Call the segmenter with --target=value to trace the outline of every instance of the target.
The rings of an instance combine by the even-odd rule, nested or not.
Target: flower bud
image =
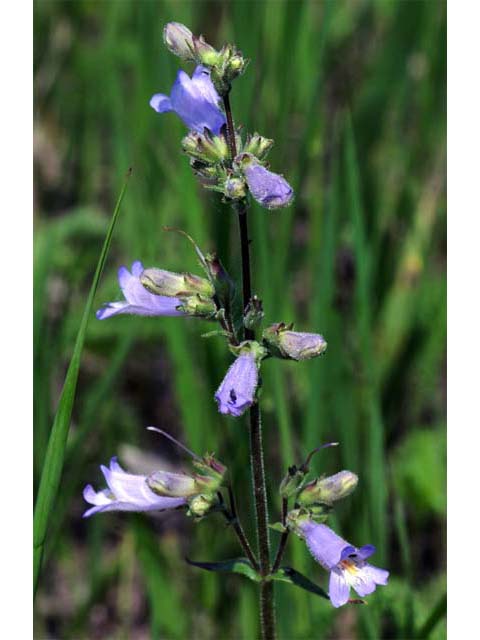
[[[253,135],[248,137],[245,145],[243,148],[243,152],[252,154],[262,161],[265,158],[275,142],[271,139],[269,139],[259,135],[258,133],[254,133]]]
[[[318,334],[295,332],[290,330],[293,325],[285,325],[285,323],[276,323],[267,328],[263,333],[263,340],[268,345],[271,355],[286,359],[290,359],[298,361],[305,360],[318,356],[324,353],[327,347],[327,343],[322,336]]]
[[[262,321],[264,314],[262,302],[257,296],[253,296],[249,302],[244,312],[243,325],[248,329],[255,329]]]
[[[199,294],[208,297],[214,296],[214,289],[211,283],[207,279],[188,273],[180,274],[155,268],[150,268],[143,271],[140,279],[143,286],[151,293],[158,295],[173,297],[184,297]]]
[[[221,53],[216,50],[204,40],[203,36],[193,36],[193,45],[196,57],[197,62],[204,65],[208,67],[212,67],[217,65],[221,60]]]
[[[182,304],[178,307],[182,312],[192,316],[212,319],[216,312],[216,306],[212,299],[203,297],[203,296],[197,294],[197,295],[180,299]]]
[[[250,191],[254,199],[265,208],[270,209],[274,209],[288,206],[291,202],[293,198],[293,189],[283,177],[268,170],[261,164],[256,157],[249,153],[243,153],[235,157],[235,165],[244,174]]]
[[[204,135],[191,130],[182,140],[182,147],[184,152],[193,158],[209,164],[215,164],[223,161],[228,158],[229,154],[228,146],[226,140],[223,136],[215,136],[211,135],[206,131]]]
[[[231,50],[229,58],[225,66],[225,78],[229,83],[233,80],[239,75],[243,73],[247,65],[247,60],[244,59],[241,53],[235,50]]]
[[[184,60],[195,61],[194,48],[194,37],[191,31],[183,24],[175,22],[169,22],[164,28],[163,36],[165,44],[170,51]]]
[[[201,494],[195,496],[188,501],[189,509],[187,514],[199,519],[205,516],[212,508],[217,501],[216,496],[209,496]]]
[[[240,178],[229,176],[224,184],[224,192],[226,197],[233,199],[244,199],[247,193],[247,189],[245,181]]]
[[[304,479],[305,475],[302,471],[294,465],[288,469],[288,473],[282,480],[279,488],[279,492],[282,498],[290,498],[296,493]]]
[[[343,470],[335,475],[320,479],[316,479],[305,486],[297,497],[297,501],[300,505],[305,506],[320,504],[331,505],[335,502],[351,494],[358,484],[358,479],[357,475],[347,470]]]

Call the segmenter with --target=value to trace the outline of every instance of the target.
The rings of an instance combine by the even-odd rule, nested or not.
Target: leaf
[[[284,533],[287,529],[281,522],[275,522],[277,523],[269,524],[269,528],[280,533]]]
[[[237,558],[228,560],[213,562],[196,562],[186,558],[186,562],[191,565],[205,570],[217,572],[230,572],[244,575],[254,582],[261,582],[261,577],[253,568],[246,558]]]
[[[92,310],[94,298],[106,259],[115,225],[131,171],[130,169],[126,177],[113,213],[98,262],[78,332],[72,356],[66,376],[50,435],[43,465],[34,513],[34,594],[37,588],[43,553],[48,527],[60,482],[65,456],[66,446],[80,365],[87,327]]]
[[[281,567],[276,573],[271,576],[272,580],[287,582],[329,600],[328,594],[320,587],[311,581],[306,577],[291,567]]]
[[[214,330],[203,334],[202,333],[200,337],[206,339],[213,337],[221,336],[224,337],[229,338],[230,336],[231,335],[227,332],[222,330]]]

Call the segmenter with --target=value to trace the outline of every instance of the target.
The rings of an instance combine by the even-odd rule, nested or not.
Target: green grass
[[[218,45],[231,38],[251,61],[244,76],[235,83],[231,98],[236,122],[276,140],[269,162],[291,182],[297,195],[291,208],[268,213],[253,204],[250,212],[254,289],[264,302],[266,322],[295,321],[297,329],[322,332],[330,346],[322,358],[307,363],[265,362],[262,401],[272,522],[277,519],[280,501],[276,490],[287,466],[321,443],[338,439],[340,447],[318,453],[312,465],[318,474],[348,467],[360,475],[359,489],[336,512],[335,527],[354,543],[377,545],[376,562],[392,571],[392,585],[369,598],[369,607],[333,611],[325,601],[284,584],[276,584],[280,638],[345,637],[352,628],[359,638],[406,637],[412,633],[444,638],[444,466],[437,463],[444,454],[445,411],[444,382],[446,319],[445,250],[445,57],[446,5],[441,2],[360,1],[286,2],[40,1],[35,6],[36,245],[35,250],[35,468],[36,491],[61,390],[89,290],[91,276],[124,173],[132,165],[133,172],[93,308],[118,297],[117,266],[139,259],[151,266],[196,271],[192,248],[178,235],[161,231],[165,224],[188,231],[204,250],[217,248],[230,273],[239,277],[237,223],[228,208],[214,195],[201,191],[178,145],[185,128],[172,115],[158,116],[147,105],[153,92],[169,92],[178,63],[161,44],[162,25],[169,20],[183,21]],[[199,321],[121,317],[99,323],[91,316],[86,334],[60,490],[53,509],[36,606],[36,637],[127,637],[143,631],[159,638],[253,638],[257,631],[255,586],[243,578],[196,571],[182,559],[218,560],[239,555],[235,540],[215,515],[197,525],[168,514],[157,519],[112,514],[82,521],[82,487],[101,480],[98,466],[129,445],[179,463],[178,453],[143,429],[151,423],[168,430],[198,452],[214,450],[232,471],[241,514],[246,521],[251,509],[246,425],[219,416],[212,397],[230,360],[219,338],[199,339],[211,326]],[[291,540],[285,561],[325,587],[325,575],[299,540]]]

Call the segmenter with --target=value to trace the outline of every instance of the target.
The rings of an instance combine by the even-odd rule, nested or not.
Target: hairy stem
[[[229,522],[233,527],[242,548],[249,560],[251,564],[256,571],[259,571],[260,567],[256,558],[247,539],[237,513],[235,500],[232,488],[229,484],[228,488],[230,507],[230,512],[226,511],[224,512]]]
[[[279,568],[285,550],[289,535],[289,530],[287,529],[282,533],[279,544],[277,552],[272,568],[272,573],[275,573]],[[288,509],[288,499],[284,498],[282,500],[282,523],[285,527],[286,521]]]
[[[250,456],[255,507],[258,549],[259,553],[260,573],[265,579],[260,583],[260,614],[261,632],[263,640],[274,640],[276,636],[275,627],[275,616],[273,583],[267,578],[270,574],[270,548],[266,484],[265,479],[260,406],[256,403],[250,408]],[[246,200],[237,203],[234,208],[238,215],[240,234],[242,265],[243,308],[246,308],[252,296],[251,285],[251,273],[248,228],[248,217]],[[234,128],[229,96],[228,94],[223,97],[227,123],[226,135],[232,161],[237,154]],[[244,334],[246,340],[255,340],[255,332],[251,329],[245,329]]]

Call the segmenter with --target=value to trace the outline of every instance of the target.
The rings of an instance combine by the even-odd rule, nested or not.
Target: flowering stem
[[[271,574],[270,565],[270,546],[268,522],[267,496],[264,467],[260,406],[256,402],[250,409],[250,456],[256,517],[257,539],[259,553],[260,573],[264,579],[260,582],[260,615],[261,631],[263,640],[274,640],[276,636],[275,627],[275,616],[273,582],[267,578]],[[237,203],[234,208],[238,215],[240,233],[242,264],[243,308],[246,308],[252,296],[247,210],[246,201],[242,200]],[[232,161],[237,154],[234,127],[229,97],[227,93],[223,98],[226,117],[226,135]],[[245,328],[244,337],[248,340],[255,340],[255,330]]]

